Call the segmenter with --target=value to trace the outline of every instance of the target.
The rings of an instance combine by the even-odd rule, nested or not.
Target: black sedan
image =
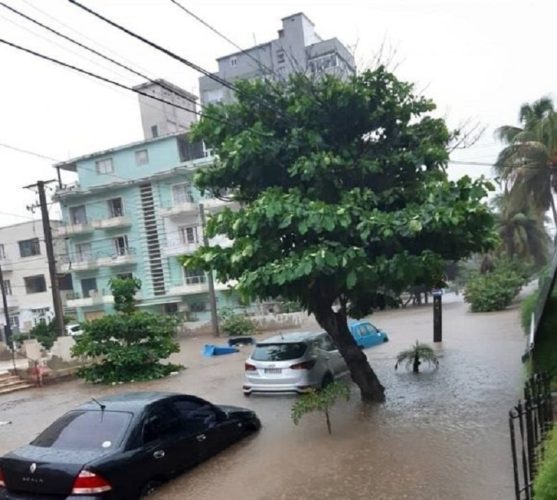
[[[259,428],[261,424],[255,413],[247,409],[230,406],[217,406],[194,396],[171,393],[148,392],[144,393],[127,393],[90,401],[67,413],[57,420],[28,445],[18,449],[0,458],[0,499],[18,500],[23,499],[136,499],[150,493],[165,480],[206,459]]]

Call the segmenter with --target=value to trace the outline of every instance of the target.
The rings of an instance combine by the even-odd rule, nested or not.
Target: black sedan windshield
[[[38,436],[31,444],[35,446],[63,449],[98,450],[111,449],[119,446],[131,420],[131,414],[124,412],[80,410],[69,412],[56,421]]]

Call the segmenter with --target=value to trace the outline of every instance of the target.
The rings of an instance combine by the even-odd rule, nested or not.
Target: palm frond
[[[522,133],[523,129],[519,127],[505,125],[500,127],[496,129],[494,135],[496,139],[506,144],[511,144],[518,133]]]

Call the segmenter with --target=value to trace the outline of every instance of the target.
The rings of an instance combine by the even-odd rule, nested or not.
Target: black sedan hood
[[[27,445],[7,454],[0,459],[0,466],[5,477],[6,485],[9,490],[56,495],[68,495],[71,491],[75,479],[84,466],[91,461],[111,452],[107,450],[71,450]]]
[[[224,412],[229,416],[256,416],[252,410],[246,408],[229,405],[217,405],[217,407]]]

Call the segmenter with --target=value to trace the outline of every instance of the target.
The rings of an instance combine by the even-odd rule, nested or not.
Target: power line
[[[80,3],[75,0],[67,0],[71,3],[75,5],[101,20],[116,28],[132,37],[137,39],[176,60],[195,70],[227,88],[241,95],[244,93],[227,80],[206,70],[200,66],[187,59],[136,33],[113,21]],[[276,114],[281,114],[281,110],[276,108],[263,100],[262,103]],[[256,99],[260,102],[262,100]]]
[[[166,90],[196,105],[197,105],[197,99],[192,98],[173,89],[162,82],[158,82],[145,74],[135,70],[129,66],[122,63],[84,44],[68,36],[63,34],[58,31],[11,7],[0,1],[0,5],[33,23],[81,48],[90,52],[142,78],[147,80],[152,83],[160,86]]]
[[[250,52],[245,50],[221,32],[215,28],[203,19],[184,6],[176,0],[168,0],[171,2],[183,11],[196,20],[202,24],[214,33],[229,43],[236,48],[245,55],[251,59],[257,64],[259,68],[263,67],[278,77],[280,76],[271,68],[270,68],[259,60],[254,57]]]
[[[51,157],[29,150],[10,145],[4,143],[0,143],[0,147],[2,147],[18,152],[26,154],[51,161],[55,161],[57,162],[62,161],[55,158]]]

